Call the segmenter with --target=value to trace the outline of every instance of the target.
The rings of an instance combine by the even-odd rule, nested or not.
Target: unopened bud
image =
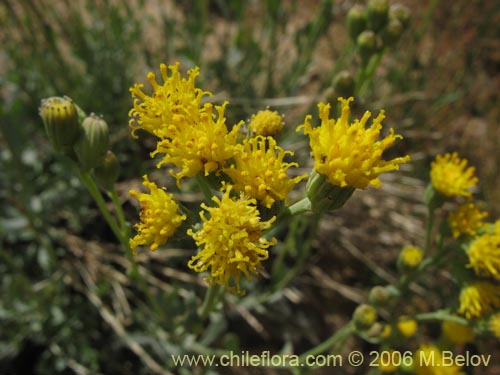
[[[406,273],[411,272],[419,267],[423,259],[423,252],[420,248],[412,246],[408,246],[403,248],[398,257],[397,266],[401,273]]]
[[[39,110],[39,113],[43,121],[48,138],[55,150],[61,152],[70,154],[72,152],[72,148],[79,138],[81,128],[79,124],[77,110],[73,102],[70,98],[66,97],[52,97],[42,100]]]
[[[338,96],[347,98],[354,95],[355,87],[355,80],[353,75],[350,71],[343,70],[336,75],[333,81],[333,84],[335,92]]]
[[[363,5],[355,5],[348,11],[347,18],[347,28],[349,36],[355,41],[359,34],[366,29],[367,24],[366,9]]]
[[[281,132],[283,128],[284,124],[282,115],[275,111],[271,111],[268,107],[264,111],[260,111],[256,114],[252,116],[249,125],[250,130],[254,136],[261,135],[265,137],[268,136],[274,136]]]
[[[82,123],[82,128],[83,130],[82,135],[76,147],[76,151],[78,156],[79,162],[83,170],[88,170],[99,166],[102,162],[109,146],[109,129],[107,123],[100,117],[94,114],[86,117]]]
[[[370,290],[369,297],[369,303],[376,307],[381,307],[386,306],[391,297],[391,294],[387,288],[382,286],[375,286]]]
[[[377,51],[377,40],[376,35],[373,31],[369,30],[365,30],[358,36],[357,41],[357,45],[359,49],[360,55],[363,61],[367,62],[372,55]]]
[[[401,4],[392,4],[389,10],[389,18],[392,19],[396,19],[400,21],[405,30],[408,26],[410,21],[411,15],[409,8]]]
[[[353,314],[352,319],[356,328],[361,331],[365,331],[371,328],[375,323],[377,319],[377,313],[374,307],[366,304],[360,304],[356,309]]]
[[[368,27],[372,30],[376,32],[382,29],[385,25],[387,21],[389,8],[387,0],[369,0],[367,7],[367,21]]]
[[[397,19],[391,17],[382,32],[382,39],[385,45],[390,46],[394,45],[398,41],[402,34],[403,30],[403,26],[401,22]]]
[[[118,178],[120,171],[120,165],[119,161],[116,156],[113,152],[108,150],[104,158],[99,166],[94,169],[94,175],[96,180],[98,184],[108,191],[112,190],[114,184]]]

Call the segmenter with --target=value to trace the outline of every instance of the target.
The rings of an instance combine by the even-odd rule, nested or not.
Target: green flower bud
[[[386,306],[389,301],[391,297],[391,293],[390,292],[386,287],[380,286],[375,286],[370,290],[369,297],[369,303],[376,307],[382,307]]]
[[[366,304],[360,304],[356,309],[353,314],[352,319],[357,330],[361,331],[365,331],[369,329],[376,323],[377,317],[377,313],[374,307]]]
[[[112,190],[114,184],[118,178],[120,171],[120,165],[119,161],[116,156],[113,152],[108,150],[104,158],[99,166],[94,169],[94,175],[97,182],[101,186],[108,191]]]
[[[332,185],[326,178],[326,177],[314,171],[311,174],[306,186],[307,196],[311,204],[311,210],[318,212],[332,211],[341,208],[353,194],[355,190],[355,188],[347,186],[348,187],[343,187]]]
[[[333,84],[336,94],[341,97],[348,98],[354,95],[355,85],[355,80],[353,75],[350,71],[343,70],[336,75],[333,81]]]
[[[376,35],[373,31],[369,30],[365,30],[358,36],[357,41],[357,45],[359,49],[360,55],[365,64],[370,58],[378,49]]]
[[[389,10],[389,18],[392,19],[396,19],[400,21],[405,30],[408,26],[410,21],[411,15],[409,8],[401,4],[392,4]]]
[[[382,32],[382,39],[384,43],[388,46],[392,46],[398,41],[402,34],[403,30],[403,26],[401,22],[397,19],[391,17]]]
[[[385,25],[388,19],[388,14],[389,8],[387,0],[369,0],[367,7],[367,21],[368,27],[372,30],[376,32],[382,29]]]
[[[351,37],[354,42],[356,39],[361,32],[366,29],[367,22],[366,11],[366,7],[359,5],[354,5],[349,11],[347,15],[347,28],[349,36]]]
[[[83,170],[88,170],[99,166],[103,160],[109,145],[109,129],[107,124],[101,117],[91,114],[90,116],[86,117],[82,123],[83,133],[76,147],[76,150],[79,162]]]
[[[39,110],[40,115],[44,124],[47,135],[50,142],[56,151],[62,152],[68,154],[72,154],[72,148],[77,141],[80,135],[81,128],[79,124],[77,110],[73,102],[70,98],[66,97],[51,97],[42,100]]]

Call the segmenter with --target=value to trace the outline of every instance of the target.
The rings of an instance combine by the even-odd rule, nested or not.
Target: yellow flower
[[[284,124],[282,115],[278,114],[276,111],[272,111],[267,108],[267,109],[263,111],[259,111],[256,115],[253,115],[251,119],[249,124],[249,128],[254,135],[273,136],[279,133],[282,129]]]
[[[293,155],[292,151],[285,151],[277,145],[276,141],[271,137],[256,136],[258,137],[243,140],[243,146],[236,154],[234,158],[234,162],[231,166],[223,171],[233,180],[235,190],[245,193],[251,197],[261,201],[266,207],[270,208],[275,201],[280,201],[286,199],[293,186],[307,175],[300,176],[290,179],[287,175],[287,170],[291,167],[297,167],[298,163],[287,163],[283,161],[286,155]]]
[[[130,89],[134,102],[128,116],[135,117],[130,120],[130,124],[134,137],[137,130],[142,129],[162,139],[171,138],[180,130],[187,126],[191,126],[198,123],[203,112],[201,104],[202,98],[210,93],[195,87],[195,80],[199,73],[198,66],[188,71],[188,79],[182,78],[179,69],[179,63],[167,67],[164,63],[159,66],[164,84],[160,85],[156,80],[154,73],[150,72],[147,76],[154,91],[151,97],[142,91],[144,84],[136,84]],[[167,74],[170,69],[170,76]]]
[[[470,262],[468,266],[473,268],[476,273],[480,276],[488,276],[500,280],[500,228],[496,225],[493,231],[484,233],[484,234],[476,238],[470,245],[467,252]]]
[[[449,359],[444,359],[441,351],[435,345],[427,345],[423,344],[417,351],[413,359],[413,366],[415,375],[465,375],[461,370],[461,368],[453,363],[450,363]]]
[[[188,73],[189,79],[182,78],[179,72],[179,64],[168,66],[162,64],[160,68],[164,84],[159,85],[153,73],[148,73],[148,78],[155,92],[150,97],[141,90],[143,85],[136,84],[130,90],[134,99],[134,106],[128,115],[135,117],[130,120],[130,124],[134,137],[137,130],[142,129],[158,137],[157,149],[151,154],[152,158],[157,154],[165,154],[162,160],[158,163],[158,167],[164,164],[173,163],[180,171],[169,170],[176,179],[178,186],[182,177],[192,177],[202,171],[207,175],[223,166],[226,161],[235,154],[237,136],[241,124],[235,125],[229,133],[224,114],[227,103],[216,107],[217,115],[213,113],[213,106],[210,102],[202,105],[202,97],[212,94],[195,87],[195,79],[199,74],[199,68],[191,69]],[[171,72],[170,77],[167,70]]]
[[[457,196],[461,196],[470,197],[471,193],[467,190],[475,186],[478,180],[474,175],[475,167],[467,167],[467,160],[459,158],[456,152],[452,154],[448,153],[444,155],[438,155],[435,161],[431,163],[431,173],[430,171],[431,182],[434,188],[440,193],[448,197]]]
[[[442,332],[448,341],[454,344],[460,345],[473,342],[475,335],[473,329],[469,326],[465,325],[452,321],[443,321],[442,326]]]
[[[165,190],[158,188],[155,183],[149,181],[148,177],[145,174],[143,185],[150,189],[150,194],[140,193],[134,190],[130,191],[131,196],[139,200],[142,207],[140,215],[140,222],[134,226],[138,232],[136,236],[130,240],[130,247],[134,250],[141,245],[149,245],[152,251],[156,250],[159,246],[166,242],[167,239],[172,236],[181,223],[186,219],[186,215],[180,215],[178,206],[173,199],[172,194],[168,194]]]
[[[217,207],[212,207],[202,204],[202,208],[210,213],[210,218],[206,218],[204,210],[200,214],[203,224],[203,228],[196,232],[188,229],[188,234],[193,237],[197,245],[202,248],[198,254],[192,257],[188,263],[189,267],[197,272],[203,272],[210,269],[210,274],[205,279],[209,285],[219,284],[224,286],[230,291],[240,294],[244,294],[240,289],[240,278],[242,273],[249,281],[253,275],[257,276],[262,267],[261,262],[268,259],[268,248],[276,243],[276,239],[268,240],[262,236],[262,232],[270,227],[275,217],[267,221],[261,221],[256,206],[256,199],[245,197],[242,193],[239,198],[231,198],[230,193],[232,189],[232,185],[224,185],[222,198],[212,197]]]
[[[397,323],[397,327],[401,334],[406,337],[408,338],[414,336],[417,331],[418,327],[418,323],[413,319],[411,319],[407,317],[401,317]]]
[[[398,258],[398,266],[401,271],[411,271],[416,269],[421,263],[423,259],[423,252],[420,248],[413,246],[405,246],[401,251]]]
[[[177,184],[184,177],[193,177],[203,170],[205,175],[216,171],[224,165],[226,161],[234,156],[238,147],[236,143],[240,124],[234,126],[229,133],[227,129],[224,115],[227,102],[220,106],[215,106],[218,113],[217,118],[213,112],[213,105],[207,102],[197,124],[193,126],[189,126],[172,133],[172,139],[164,139],[158,142],[156,151],[152,153],[152,157],[158,153],[165,154],[162,161],[159,162],[158,167],[164,164],[171,163],[181,170],[177,172],[170,170],[170,172],[177,180]]]
[[[490,282],[482,281],[467,285],[463,288],[460,295],[460,305],[458,313],[463,315],[468,319],[479,318],[492,312],[496,309],[500,308],[500,286],[494,284]]]
[[[349,103],[353,98],[346,99],[340,98],[342,105],[342,116],[337,120],[329,119],[330,104],[319,103],[318,107],[320,112],[321,126],[313,128],[309,122],[313,116],[307,115],[304,123],[297,130],[304,128],[304,133],[310,137],[310,144],[314,161],[314,168],[320,174],[325,176],[332,185],[343,187],[349,186],[355,188],[363,189],[368,186],[381,187],[379,176],[382,173],[399,169],[399,164],[409,161],[409,156],[396,158],[389,161],[382,160],[382,153],[402,136],[394,134],[394,130],[390,128],[390,134],[377,142],[381,132],[384,115],[383,111],[374,119],[372,125],[366,130],[365,126],[372,113],[367,111],[361,119],[349,124],[349,118],[350,112]]]
[[[450,213],[448,219],[454,238],[458,238],[462,235],[476,236],[477,230],[484,226],[483,219],[488,216],[488,212],[481,212],[479,206],[471,202],[468,202],[461,205],[454,211]]]
[[[500,313],[496,313],[490,318],[489,325],[490,330],[499,340],[500,338]]]

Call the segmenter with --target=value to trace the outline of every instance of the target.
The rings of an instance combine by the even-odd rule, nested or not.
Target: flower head
[[[150,194],[140,193],[134,190],[130,191],[131,196],[138,199],[142,207],[140,218],[140,222],[133,226],[137,229],[138,234],[130,240],[130,247],[134,250],[141,245],[149,245],[152,251],[156,250],[159,246],[166,242],[167,239],[172,236],[181,223],[186,219],[186,215],[179,214],[179,208],[173,199],[172,194],[168,194],[165,190],[158,188],[155,183],[149,181],[148,177],[145,174],[143,185],[150,190]]]
[[[468,285],[463,288],[460,295],[460,306],[458,312],[463,315],[468,319],[478,318],[493,312],[494,309],[500,308],[500,286],[494,284],[490,282],[483,281],[479,281]]]
[[[143,129],[159,138],[156,150],[150,155],[164,154],[163,158],[158,165],[173,163],[180,171],[169,170],[176,179],[178,184],[183,177],[192,177],[202,171],[207,175],[221,167],[230,158],[234,155],[238,131],[241,124],[235,125],[232,130],[228,131],[224,114],[227,103],[215,107],[217,115],[213,111],[214,106],[210,103],[201,104],[203,97],[212,94],[195,87],[195,79],[199,74],[199,68],[190,69],[188,79],[182,78],[179,72],[179,64],[168,66],[162,64],[160,68],[164,84],[159,85],[153,73],[148,73],[148,78],[155,92],[150,97],[142,91],[142,85],[137,84],[130,89],[134,99],[134,106],[128,115],[135,117],[130,120],[133,136],[138,129]],[[171,72],[170,77],[167,70]]]
[[[217,206],[211,208],[202,203],[202,208],[210,214],[210,218],[206,218],[204,210],[200,214],[204,227],[198,231],[188,230],[188,234],[193,237],[196,243],[201,249],[199,253],[191,258],[188,264],[189,267],[197,272],[203,272],[210,269],[210,273],[205,280],[211,285],[216,284],[225,285],[228,290],[240,294],[244,294],[240,289],[240,280],[242,273],[249,281],[253,275],[257,276],[262,267],[261,262],[268,259],[268,248],[276,243],[276,239],[268,240],[262,236],[262,232],[270,227],[275,217],[267,221],[261,221],[256,206],[256,200],[242,194],[237,198],[232,198],[230,194],[232,190],[232,185],[224,185],[222,198],[212,197]]]
[[[417,247],[413,246],[405,246],[401,251],[398,258],[398,267],[402,272],[415,270],[421,263],[423,259],[424,255],[423,250]]]
[[[309,135],[315,170],[320,174],[324,175],[332,185],[344,187],[348,186],[361,189],[371,186],[377,187],[381,186],[379,174],[399,169],[399,164],[409,161],[409,156],[395,158],[388,161],[382,160],[382,153],[402,136],[395,134],[392,128],[390,134],[381,140],[377,140],[380,136],[382,127],[381,123],[384,117],[383,111],[374,119],[372,124],[367,130],[365,126],[372,113],[367,111],[361,119],[349,124],[350,109],[349,104],[354,98],[346,99],[340,98],[342,105],[342,116],[337,120],[329,118],[330,104],[318,103],[321,122],[321,126],[314,128],[310,125],[311,115],[306,116],[305,122],[298,129],[304,128],[305,134]]]
[[[500,313],[497,313],[490,317],[489,326],[491,333],[493,333],[499,340],[500,338]]]
[[[413,319],[411,319],[407,317],[401,317],[397,323],[396,325],[399,331],[403,336],[408,338],[414,336],[417,331],[418,327],[418,322]]]
[[[453,234],[453,237],[457,238],[463,235],[476,236],[477,230],[484,226],[483,219],[487,217],[489,213],[480,211],[480,206],[470,202],[468,202],[461,205],[454,211],[449,214],[449,224]]]
[[[285,151],[277,145],[276,141],[271,137],[256,136],[258,137],[243,140],[242,148],[234,155],[234,163],[223,171],[233,180],[235,190],[246,193],[247,195],[260,201],[269,209],[275,201],[285,200],[295,184],[305,177],[304,175],[293,178],[287,177],[287,170],[291,167],[297,167],[298,163],[288,163],[283,161],[286,155],[293,155],[292,151]]]
[[[164,84],[160,85],[156,80],[154,73],[150,72],[147,77],[154,91],[151,96],[144,93],[142,89],[144,85],[136,84],[130,89],[134,102],[129,114],[132,118],[130,124],[134,137],[137,130],[142,129],[161,139],[172,138],[175,133],[187,126],[191,126],[199,122],[203,109],[201,104],[202,98],[210,93],[195,87],[195,80],[199,73],[199,68],[197,67],[188,71],[188,78],[182,78],[179,69],[179,63],[167,67],[164,63],[159,66]]]
[[[464,375],[465,373],[461,371],[461,368],[452,362],[443,358],[441,350],[433,345],[421,345],[413,357],[413,366],[415,375]]]
[[[473,268],[476,273],[481,276],[490,276],[500,281],[500,228],[497,224],[492,231],[487,232],[476,238],[470,245],[467,251],[469,259],[469,266]]]
[[[215,106],[218,116],[213,115],[213,105],[207,102],[197,124],[193,126],[187,126],[177,131],[172,132],[172,138],[167,138],[158,142],[156,151],[151,154],[153,156],[159,153],[164,155],[163,159],[159,162],[158,167],[164,164],[172,163],[180,170],[176,172],[170,169],[170,173],[176,178],[178,183],[184,177],[192,177],[196,175],[201,171],[206,175],[217,170],[223,166],[227,160],[234,156],[238,147],[236,144],[240,124],[234,126],[229,133],[227,129],[224,115],[227,102],[220,106]]]
[[[469,326],[465,325],[452,321],[445,320],[442,324],[442,332],[444,336],[451,343],[459,345],[468,343],[473,342],[475,336],[473,329]]]
[[[470,197],[471,195],[469,189],[475,186],[478,180],[474,175],[474,167],[467,167],[468,163],[466,159],[460,159],[455,151],[453,154],[448,153],[444,155],[438,155],[435,161],[431,163],[431,173],[430,171],[431,182],[434,188],[440,193],[448,197],[461,196]]]
[[[273,136],[277,134],[282,131],[283,125],[283,116],[276,111],[272,111],[267,108],[266,110],[260,111],[256,114],[252,116],[249,124],[249,128],[254,135]]]

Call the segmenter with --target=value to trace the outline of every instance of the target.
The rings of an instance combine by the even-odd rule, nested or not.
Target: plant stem
[[[300,355],[299,359],[300,363],[304,363],[307,358],[311,356],[316,356],[329,350],[338,344],[342,344],[355,330],[354,325],[352,321],[351,321],[340,329],[333,335],[315,347]]]
[[[213,205],[213,203],[212,199],[213,195],[210,187],[203,176],[199,173],[198,173],[195,178],[205,199],[205,203],[208,205]]]
[[[199,311],[200,319],[205,320],[206,319],[218,301],[224,286],[217,284],[215,285],[211,285],[208,289],[202,306]]]

